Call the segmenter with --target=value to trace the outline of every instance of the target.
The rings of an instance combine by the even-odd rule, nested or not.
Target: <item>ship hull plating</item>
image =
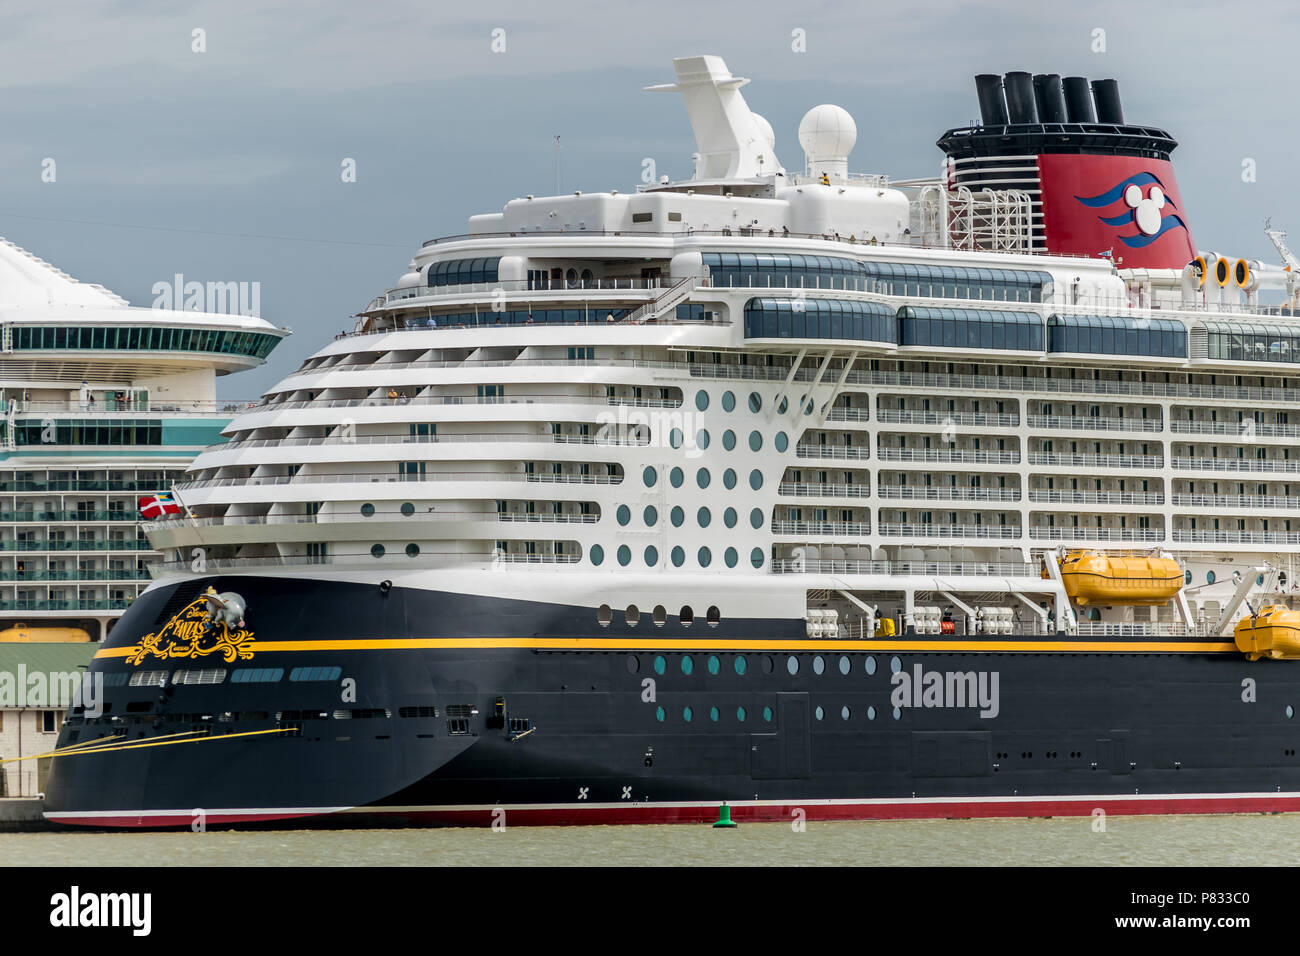
[[[1300,706],[1300,672],[1286,662],[1248,662],[1227,643],[962,637],[805,640],[802,621],[736,620],[626,624],[621,613],[601,627],[593,609],[376,585],[251,576],[200,579],[157,588],[138,599],[99,653],[91,672],[104,675],[103,712],[72,713],[58,744],[76,749],[54,759],[47,787],[46,817],[58,823],[120,827],[560,824],[706,821],[727,801],[738,820],[850,819],[1300,810],[1300,762],[1293,706]],[[208,587],[247,599],[251,657],[225,661],[222,650],[168,658],[166,645],[139,658],[139,646]],[[218,684],[176,681],[180,671],[222,672]],[[160,687],[139,675],[166,673]]]

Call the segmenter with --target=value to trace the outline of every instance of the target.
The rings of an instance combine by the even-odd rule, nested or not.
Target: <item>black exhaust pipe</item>
[[[1066,113],[1060,74],[1056,74],[1034,75],[1034,86],[1035,98],[1039,120],[1043,123],[1066,123]]]
[[[983,126],[1003,126],[1008,124],[1008,115],[1003,93],[1001,76],[994,74],[980,74],[975,77],[982,122]]]
[[[1035,104],[1032,75],[1028,72],[1018,71],[1005,74],[1003,80],[1010,124],[1033,124],[1037,122],[1037,113]]]
[[[1122,125],[1124,121],[1118,90],[1118,82],[1113,79],[1104,79],[1093,82],[1092,89],[1097,111],[1097,119],[1099,123],[1107,124]]]
[[[1067,122],[1081,124],[1091,124],[1097,122],[1093,107],[1093,102],[1088,79],[1083,77],[1066,77],[1063,81],[1064,94],[1067,113]]]

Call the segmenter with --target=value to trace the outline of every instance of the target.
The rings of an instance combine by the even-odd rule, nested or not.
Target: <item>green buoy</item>
[[[732,821],[730,815],[730,807],[724,802],[720,807],[718,821],[713,824],[713,828],[735,828],[739,825]]]

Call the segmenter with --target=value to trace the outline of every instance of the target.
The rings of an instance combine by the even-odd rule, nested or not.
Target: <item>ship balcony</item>
[[[783,496],[814,498],[864,498],[870,496],[870,485],[866,482],[859,484],[811,483],[786,481],[778,484],[778,493]]]
[[[878,497],[888,499],[917,500],[947,500],[1015,502],[1021,500],[1021,491],[1016,488],[989,488],[945,485],[904,485],[886,484],[882,482],[877,489]]]
[[[1034,540],[1073,542],[1094,542],[1107,541],[1156,543],[1166,540],[1163,529],[1151,528],[1079,527],[1030,526],[1029,537]]]
[[[1242,495],[1175,493],[1172,497],[1173,506],[1185,508],[1241,509],[1273,509],[1300,510],[1300,497],[1277,495]]]
[[[996,450],[953,448],[912,448],[880,447],[878,454],[880,461],[917,462],[949,462],[979,464],[1019,464],[1021,460],[1019,450]]]
[[[1020,420],[1018,414],[1008,413],[961,411],[938,411],[918,409],[888,409],[882,408],[878,411],[877,420],[882,423],[944,427],[989,427],[1008,428],[1019,427]]]
[[[1151,506],[1163,506],[1165,497],[1163,493],[1154,492],[1102,491],[1085,491],[1058,489],[1034,488],[1029,491],[1029,501],[1036,503],[1061,504],[1082,504],[1116,506],[1146,505]]]
[[[809,557],[794,557],[774,560],[771,566],[773,574],[861,574],[891,576],[917,575],[922,576],[940,575],[994,577],[1040,577],[1041,565],[1036,562],[914,561],[866,560]]]
[[[1171,459],[1172,468],[1183,470],[1218,472],[1293,473],[1300,472],[1300,459],[1268,458],[1225,458],[1176,456]]]
[[[1076,453],[1031,452],[1028,456],[1029,465],[1057,467],[1138,469],[1159,469],[1163,467],[1163,455],[1102,454]]]
[[[450,471],[419,474],[395,474],[391,471],[375,472],[361,472],[211,478],[178,483],[173,487],[176,492],[201,491],[219,488],[242,488],[250,486],[314,484],[319,483],[368,485],[372,483],[398,483],[416,485],[431,482],[465,482],[476,486],[498,482],[591,485],[614,485],[623,482],[622,474],[546,474],[519,472]],[[485,490],[484,497],[491,495]]]
[[[1114,417],[1067,416],[1030,414],[1027,418],[1028,425],[1032,428],[1068,431],[1107,431],[1148,433],[1161,431],[1163,422],[1159,419],[1150,419]]]
[[[834,521],[772,520],[770,529],[774,535],[829,535],[845,537],[864,536],[871,534],[871,526],[869,521]]]
[[[1252,441],[1257,438],[1291,438],[1300,437],[1300,425],[1283,423],[1258,422],[1251,418],[1245,418],[1239,421],[1201,421],[1171,420],[1170,431],[1177,434],[1207,434],[1234,438],[1247,442]]]
[[[1236,531],[1189,529],[1175,529],[1172,534],[1174,542],[1183,543],[1248,544],[1269,545],[1300,545],[1300,531]]]
[[[916,538],[948,538],[962,540],[978,539],[985,540],[1009,540],[1021,538],[1022,533],[1020,525],[976,524],[888,523],[882,522],[879,526],[880,536]]]
[[[826,460],[862,460],[870,458],[870,447],[865,445],[861,446],[853,446],[829,444],[800,444],[796,446],[796,456],[801,459]]]
[[[866,408],[836,406],[830,409],[826,417],[826,421],[839,422],[865,422],[870,421],[870,411]]]

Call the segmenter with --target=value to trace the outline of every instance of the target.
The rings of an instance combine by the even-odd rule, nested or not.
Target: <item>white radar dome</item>
[[[756,113],[751,113],[753,119],[758,128],[763,140],[766,144],[769,150],[774,150],[775,146],[775,134],[772,126],[764,117]]]
[[[856,124],[849,113],[841,107],[829,104],[822,104],[811,109],[803,116],[798,129],[799,142],[804,151],[809,171],[816,176],[824,172],[832,176],[844,177],[847,173],[847,159],[856,142],[857,136]]]

